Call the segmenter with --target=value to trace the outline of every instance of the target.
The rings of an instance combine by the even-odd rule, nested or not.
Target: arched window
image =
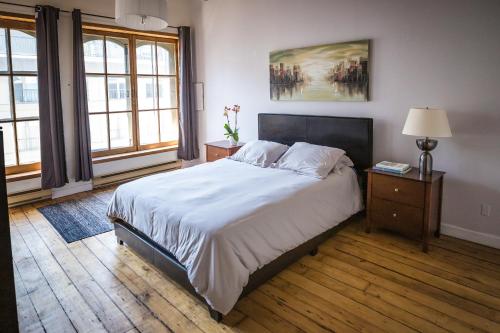
[[[131,32],[122,31],[118,32],[101,31],[87,26],[84,30],[84,49],[87,84],[87,95],[90,118],[92,152],[95,157],[163,147],[177,144],[178,135],[177,84],[177,40],[169,37],[161,37],[139,36]]]
[[[112,36],[84,34],[84,51],[87,87],[87,98],[90,117],[91,145],[94,152],[107,152],[127,149],[134,146],[133,123],[133,111],[131,99],[131,74],[129,61],[130,57],[130,39]]]
[[[148,40],[137,40],[136,42],[137,79],[137,85],[139,124],[139,131],[140,145],[144,146],[161,144],[163,142],[175,141],[178,137],[177,82],[176,59],[176,44],[160,42],[154,39]],[[158,130],[153,131],[154,127]]]

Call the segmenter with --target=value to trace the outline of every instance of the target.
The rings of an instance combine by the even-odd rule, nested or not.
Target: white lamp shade
[[[452,135],[447,116],[446,111],[441,109],[419,108],[410,108],[402,133],[406,135],[429,137],[451,137]]]
[[[115,20],[119,25],[138,30],[150,30],[148,31],[162,30],[168,26],[167,19],[167,0],[115,0]]]

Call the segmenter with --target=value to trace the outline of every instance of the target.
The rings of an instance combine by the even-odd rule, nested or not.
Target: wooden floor
[[[377,332],[381,331],[402,332],[466,332],[475,331],[500,332],[500,251],[444,236],[433,241],[428,255],[421,252],[418,244],[386,233],[376,232],[369,235],[363,233],[360,223],[350,225],[321,246],[319,254],[314,257],[305,257],[238,303],[233,311],[219,324],[210,319],[205,306],[141,259],[125,246],[118,246],[112,232],[69,244],[65,243],[34,206],[11,209],[12,236],[20,327],[23,332],[283,332]]]

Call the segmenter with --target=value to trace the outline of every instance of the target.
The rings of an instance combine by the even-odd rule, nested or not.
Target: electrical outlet
[[[491,213],[491,206],[487,204],[481,204],[481,215],[484,216],[489,217]]]

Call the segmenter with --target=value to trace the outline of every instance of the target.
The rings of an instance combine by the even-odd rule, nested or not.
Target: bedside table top
[[[413,167],[408,173],[404,174],[400,174],[382,171],[371,168],[364,170],[369,173],[373,173],[391,176],[399,178],[412,180],[417,181],[430,183],[438,180],[444,176],[445,172],[434,170],[431,175],[427,175],[421,178],[418,167]]]
[[[213,146],[215,147],[227,149],[237,147],[241,147],[246,143],[240,142],[237,143],[239,144],[232,146],[228,140],[220,140],[222,141],[217,141],[213,142],[205,143],[206,146]]]

